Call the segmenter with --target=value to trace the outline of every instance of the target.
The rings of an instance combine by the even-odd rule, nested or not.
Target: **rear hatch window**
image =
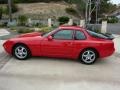
[[[115,38],[111,36],[113,35],[107,35],[100,33],[95,32],[93,31],[87,30],[87,31],[89,34],[90,35],[93,37],[103,39],[113,40]]]

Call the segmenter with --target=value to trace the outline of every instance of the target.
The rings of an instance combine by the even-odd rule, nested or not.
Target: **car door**
[[[74,48],[73,53],[73,57],[74,57],[78,58],[78,54],[79,55],[81,50],[83,50],[87,45],[88,47],[88,44],[87,37],[83,31],[79,30],[75,30],[74,39],[74,44],[73,42],[74,47],[72,48]]]
[[[61,57],[70,57],[72,53],[73,47],[73,30],[58,30],[58,31],[52,34],[51,37],[52,35],[52,40],[50,40],[46,39],[42,41],[41,46],[42,55],[45,56]]]

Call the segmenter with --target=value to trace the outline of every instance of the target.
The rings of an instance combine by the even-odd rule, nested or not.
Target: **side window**
[[[59,31],[53,35],[53,38],[56,39],[69,40],[71,40],[73,37],[72,38],[73,34],[73,30],[61,30]]]
[[[75,40],[82,40],[86,39],[86,37],[84,33],[80,31],[76,31],[75,38]]]

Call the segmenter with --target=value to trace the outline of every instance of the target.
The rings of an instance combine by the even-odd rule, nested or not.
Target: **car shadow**
[[[77,62],[77,58],[75,61],[75,59],[61,58],[45,57],[33,57],[27,60],[24,60],[26,61],[30,60],[28,61],[36,61],[34,60],[39,61],[37,60],[43,61],[56,62],[68,63],[72,63],[76,64],[74,63],[85,65],[83,64],[78,61]],[[111,63],[110,61],[109,63],[109,58],[103,58],[101,59],[102,58],[98,59],[94,64],[91,65],[106,65]]]
[[[86,65],[84,64],[83,64],[78,61],[74,59],[62,58],[48,57],[32,57],[26,60],[18,60],[19,61],[24,62],[28,62],[33,61],[31,62],[35,61],[34,62],[36,61],[39,62],[37,61],[41,62],[39,61],[45,62],[43,61],[48,62],[52,62],[53,64],[53,62],[57,63],[55,62],[60,63],[70,63],[77,64]],[[106,66],[112,63],[112,59],[110,59],[114,57],[109,57],[105,58],[101,58],[99,59],[93,64],[91,64],[96,66],[97,64],[98,66],[101,65],[101,66],[106,65]],[[14,58],[14,60],[16,60],[18,59]]]
[[[54,61],[67,62],[77,62],[77,60],[73,59],[63,58],[59,58],[47,57],[33,57],[28,60],[41,60],[50,61]]]

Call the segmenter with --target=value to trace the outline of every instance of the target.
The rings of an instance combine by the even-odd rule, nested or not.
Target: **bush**
[[[42,34],[50,32],[52,29],[51,27],[41,27],[39,32],[40,32],[44,33]]]
[[[19,33],[27,33],[34,32],[34,30],[30,29],[20,29],[16,31]]]
[[[3,10],[3,14],[7,14],[6,15],[10,12],[8,12],[8,7],[4,7]]]
[[[20,25],[24,26],[25,24],[26,26],[27,18],[25,15],[20,15],[18,18],[19,24]]]
[[[120,20],[116,17],[114,16],[109,18],[108,19],[108,23],[118,23],[119,21]]]
[[[0,25],[1,29],[3,27],[5,27],[7,26],[7,22],[1,22]]]
[[[16,31],[17,27],[13,26],[8,27],[11,29],[9,30]]]
[[[34,25],[39,28],[46,27],[48,26],[41,23],[37,23],[39,24]]]
[[[118,23],[119,21],[119,19],[117,17],[113,16],[109,17],[107,17],[100,20],[100,24],[102,21],[107,21],[109,23]]]
[[[63,17],[59,17],[58,20],[60,24],[61,25],[69,22],[69,17],[65,16],[61,16]]]
[[[3,28],[4,27],[3,24],[0,23],[0,28]]]

